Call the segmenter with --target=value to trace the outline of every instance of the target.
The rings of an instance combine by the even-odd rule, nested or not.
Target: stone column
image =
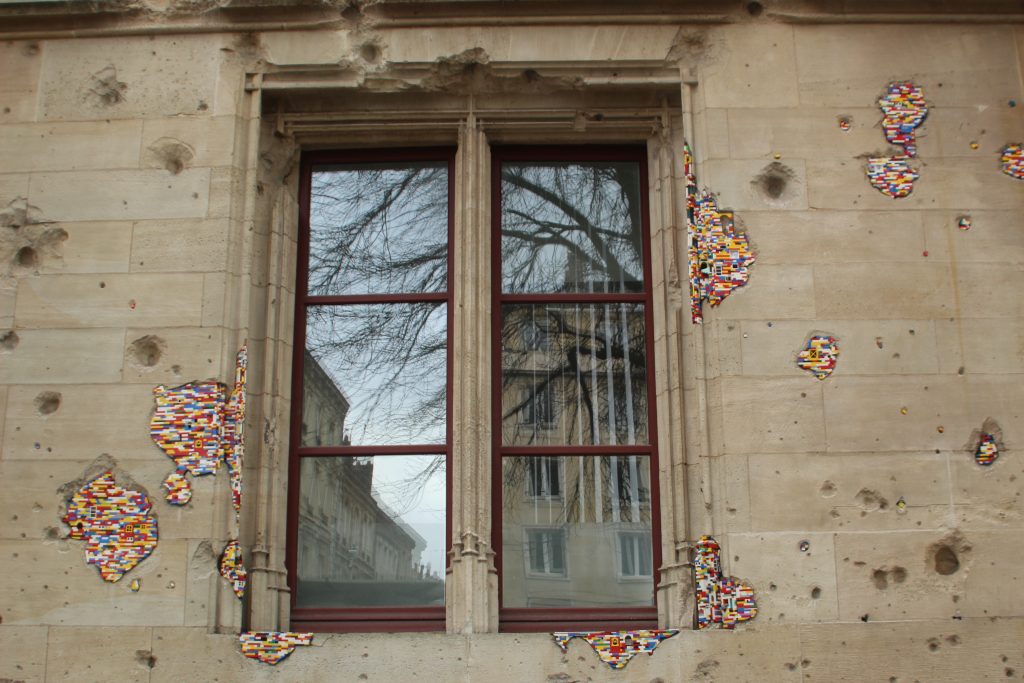
[[[446,588],[447,628],[450,633],[497,632],[497,575],[491,543],[491,389],[490,156],[487,141],[472,112],[460,129],[455,182],[454,229],[454,272],[451,278],[455,299],[451,322],[453,326],[452,405],[452,502],[451,519],[452,539]]]

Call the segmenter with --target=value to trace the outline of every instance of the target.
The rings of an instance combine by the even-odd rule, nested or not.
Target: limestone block
[[[846,161],[826,159],[809,159],[806,164],[808,201],[811,207],[825,209],[896,210],[945,209],[959,212],[965,207],[977,206],[995,210],[1020,209],[1024,204],[1024,193],[1018,181],[1000,172],[997,154],[986,156],[959,158],[919,158],[911,164],[919,169],[921,178],[915,182],[913,193],[903,199],[893,199],[872,188],[866,176],[864,159],[850,159]],[[870,149],[864,151],[872,155],[878,150]]]
[[[121,376],[124,329],[50,329],[44,330],[18,329],[20,343],[0,364],[0,383],[17,384],[80,383],[86,384],[119,382]]]
[[[5,41],[0,46],[0,93],[35,91],[37,87],[40,70],[43,59],[42,48],[40,44],[34,41]]]
[[[1016,645],[1024,635],[1024,622],[1017,620],[966,619],[962,621],[877,623],[872,620],[867,623],[807,625],[800,627],[800,639],[806,663],[801,669],[804,680],[816,683],[862,682],[867,680],[890,681],[947,681],[952,680],[1005,681],[1024,665],[1024,659]]]
[[[80,478],[95,460],[50,459],[54,454],[45,452],[33,459],[13,459],[0,462],[0,471],[9,482],[16,482],[0,500],[0,512],[6,521],[0,537],[7,540],[28,539],[51,543],[65,536],[66,530],[60,521],[65,496],[59,492],[59,488]],[[192,502],[186,506],[173,506],[166,502],[162,482],[174,468],[174,462],[155,447],[137,453],[135,459],[115,459],[116,464],[147,494],[153,506],[152,510],[158,521],[160,543],[177,539],[210,538],[213,533],[213,511],[218,504],[230,509],[229,484],[225,473],[189,479],[193,489]],[[81,544],[71,540],[67,545],[72,550],[81,549]]]
[[[988,160],[998,156],[1000,150],[1010,141],[1017,140],[1020,136],[1022,115],[1019,108],[1011,108],[1007,101],[1013,97],[1012,92],[997,100],[991,94],[983,101],[969,107],[950,107],[938,108],[928,116],[922,127],[918,129],[922,145],[918,154],[927,158],[931,156],[982,158]],[[972,149],[972,143],[977,143],[978,149]],[[930,92],[925,95],[930,99]],[[928,148],[922,146],[927,142]]]
[[[936,321],[938,345],[938,356],[943,372],[958,372],[961,366],[966,373],[989,374],[1024,373],[1024,353],[1014,353],[1013,349],[1024,349],[1024,321],[1019,318],[994,318],[988,319],[976,318],[966,319],[958,318],[952,321]]]
[[[203,220],[140,221],[134,224],[132,242],[131,268],[133,272],[203,272],[223,270],[226,266],[227,247],[230,234],[230,222],[223,219]]]
[[[725,531],[730,532],[746,532],[751,530],[750,488],[751,482],[748,472],[748,455],[728,455],[713,459],[712,464],[713,469],[712,474],[716,481],[721,483],[720,492],[722,496],[721,502],[724,509]]]
[[[0,177],[0,210],[6,209],[9,203],[20,197],[27,198],[29,187],[29,174],[2,173]]]
[[[143,124],[139,121],[97,121],[78,123],[40,123],[9,125],[4,128],[4,134],[0,139],[0,155],[4,160],[5,171],[65,171],[95,169],[137,168],[139,147]]]
[[[143,166],[153,168],[166,168],[181,161],[182,167],[197,167],[226,166],[232,163],[235,149],[236,127],[244,124],[233,116],[212,116],[208,117],[177,117],[148,120],[144,122],[141,141]]]
[[[19,327],[103,327],[131,325],[136,326],[194,326],[200,323],[202,299],[202,280],[195,275],[183,274],[164,274],[50,275],[24,279],[20,283],[15,316]],[[76,343],[77,339],[70,337],[68,342]]]
[[[243,59],[224,59],[220,64],[217,79],[214,101],[212,105],[212,113],[216,116],[234,116],[239,114],[239,103],[246,94],[244,90],[246,74],[246,66]]]
[[[801,677],[794,664],[800,661],[801,646],[796,627],[774,624],[763,628],[758,624],[759,616],[755,620],[739,626],[736,631],[712,630],[693,632],[685,631],[673,639],[681,650],[679,673],[676,677],[666,676],[664,681],[774,681],[797,683]],[[757,597],[760,602],[761,592],[757,591]],[[736,574],[730,569],[728,573]]]
[[[754,588],[759,612],[752,625],[816,621],[831,621],[837,619],[838,609],[832,533],[797,533],[747,534],[730,534],[722,554],[724,574],[735,576]],[[799,546],[804,539],[810,542],[809,550],[803,553]]]
[[[278,31],[261,33],[258,37],[267,62],[281,66],[290,65],[338,64],[349,56],[349,33],[338,30],[329,31]]]
[[[118,460],[123,458],[164,457],[150,439],[148,429],[149,419],[154,407],[151,387],[144,385],[83,385],[38,384],[9,387],[3,448],[3,459],[20,459],[33,461],[41,457],[47,458],[90,461],[101,453],[106,453]],[[60,393],[60,403],[50,414],[41,414],[35,399],[43,392]],[[104,350],[103,358],[116,360],[117,372],[112,381],[119,381],[124,339],[124,330],[116,330],[117,351]],[[82,330],[72,332],[73,338],[89,337],[100,331]],[[80,352],[71,354],[61,350],[62,355],[79,356]],[[43,334],[25,331],[22,336]],[[23,341],[18,352],[26,345]]]
[[[795,57],[793,28],[785,24],[736,24],[714,32],[716,57],[705,64],[700,74],[705,104],[709,107],[785,107],[799,105],[797,85],[797,65]]]
[[[694,120],[697,131],[695,140],[689,140],[692,150],[696,159],[700,162],[710,159],[728,159],[730,155],[730,110],[718,108],[708,108],[695,115]],[[680,184],[680,192],[684,191],[684,185]],[[680,178],[678,182],[683,183],[684,179]],[[702,177],[698,176],[699,183]]]
[[[218,167],[210,169],[209,196],[209,205],[206,214],[207,218],[229,218],[235,215],[240,215],[245,203],[245,175],[243,170],[235,167]],[[148,216],[148,218],[159,218],[159,216]]]
[[[175,386],[194,380],[214,378],[228,383],[229,377],[217,377],[222,341],[222,328],[181,327],[177,328],[131,328],[127,330],[126,339],[124,382],[137,382],[153,386],[160,384]]]
[[[97,633],[109,634],[115,630],[96,627],[122,626],[177,625],[182,623],[187,540],[161,540],[153,553],[116,583],[103,582],[94,566],[86,564],[82,542],[57,540],[40,543],[36,541],[0,541],[0,557],[5,580],[0,587],[0,596],[5,604],[4,623],[22,625],[39,624],[87,627]],[[140,591],[133,594],[128,584],[137,577],[142,582]],[[90,652],[87,659],[103,658]],[[62,659],[73,660],[73,655],[66,653]],[[54,669],[48,667],[49,675],[53,675]],[[116,680],[102,676],[99,680]],[[52,641],[49,655],[53,656]]]
[[[184,625],[207,627],[211,618],[211,611],[215,609],[212,600],[222,589],[229,594],[228,600],[235,601],[236,597],[225,580],[220,575],[218,570],[220,555],[227,541],[215,539],[217,535],[212,530],[206,538],[199,536],[190,540],[188,550],[188,563],[184,617]],[[224,502],[229,508],[231,502]]]
[[[967,404],[962,378],[955,376],[927,375],[921,376],[848,377],[835,374],[824,384],[824,408],[829,452],[876,452],[946,450],[958,449],[974,427],[966,412]]]
[[[55,40],[46,44],[46,57],[41,76],[41,117],[45,120],[127,119],[180,115],[204,115],[213,99],[224,37],[213,34],[205,35],[162,37],[120,37],[116,40],[94,39]]]
[[[43,216],[50,220],[65,221],[130,220],[205,217],[209,199],[210,169],[187,169],[176,175],[164,170],[55,172],[32,175],[28,200],[40,208]]]
[[[51,680],[71,680],[76,678],[92,681],[120,681],[126,683],[145,683],[150,680],[151,668],[147,662],[152,642],[152,629],[144,627],[93,629],[84,627],[51,628],[47,656],[47,677]]]
[[[36,120],[37,95],[35,91],[12,91],[10,92],[0,92],[0,123],[6,124],[22,122],[28,122]]]
[[[202,275],[203,281],[202,316],[202,327],[224,325],[228,319],[225,298],[229,280],[234,283],[237,279],[222,273],[206,273]]]
[[[521,672],[525,680],[551,680],[553,676],[565,676],[567,680],[585,680],[587,676],[596,676],[600,680],[612,673],[607,664],[602,663],[589,644],[578,639],[569,642],[567,654],[563,655],[548,634],[482,634],[466,638],[471,662],[483,664],[487,672],[485,676],[495,678],[505,671]],[[653,657],[633,657],[624,670],[648,680],[651,675],[642,659],[663,665],[672,658],[669,654],[668,639],[659,644]]]
[[[385,46],[385,57],[390,62],[430,62],[480,47],[493,62],[516,62],[539,63],[551,61],[662,60],[666,58],[678,30],[677,26],[554,26],[533,25],[518,27],[424,27],[392,29],[382,28],[378,31]]]
[[[820,383],[811,383],[798,379],[769,379],[738,377],[721,379],[722,404],[721,415],[724,454],[742,453],[817,452],[825,448],[825,436]]]
[[[871,149],[885,147],[884,135],[878,125],[883,115],[878,108],[866,106],[844,109],[834,107],[764,108],[733,108],[728,110],[728,124],[729,158],[770,159],[778,152],[784,159],[795,158],[811,159],[818,158],[851,158]],[[851,119],[850,131],[841,130],[838,123],[840,116]],[[924,156],[923,139],[920,154]]]
[[[996,419],[1004,431],[1004,439],[1007,449],[1019,448],[1022,442],[1020,435],[1024,434],[1024,411],[1020,410],[1024,403],[1024,385],[1020,380],[1020,374],[1009,374],[977,375],[966,375],[966,389],[967,407],[972,430],[979,427],[988,416]],[[954,447],[958,448],[966,442],[967,438],[960,433]]]
[[[912,530],[937,528],[948,521],[950,482],[946,467],[949,454],[907,453],[896,456],[865,453],[837,455],[807,454],[754,455],[749,457],[750,515],[754,531],[831,531]],[[897,503],[902,496],[907,506],[899,510]]]
[[[784,157],[780,160],[764,159],[749,160],[713,159],[706,162],[701,166],[697,184],[702,188],[706,187],[718,195],[719,206],[724,209],[736,211],[739,219],[745,223],[744,212],[750,210],[804,210],[808,209],[807,178],[808,170],[803,159]]]
[[[282,666],[272,667],[247,659],[241,654],[237,634],[209,634],[205,626],[197,628],[161,627],[153,629],[152,651],[159,664],[152,670],[151,683],[163,682],[170,683],[189,679],[198,671],[210,671],[215,664],[216,678],[226,683],[238,681],[297,681],[302,679],[289,674],[292,664],[320,644],[325,637],[314,638],[313,645],[301,648]],[[324,669],[335,673],[344,670],[340,665]],[[314,676],[311,680],[321,680],[322,676]]]
[[[0,628],[0,652],[5,653],[0,659],[0,680],[19,681],[26,683],[42,683],[44,679],[48,630],[45,626],[21,626],[5,625]]]
[[[65,273],[123,273],[128,271],[130,251],[132,244],[132,222],[111,222],[72,222],[62,223],[58,226],[67,232],[68,236],[62,245],[62,262],[54,267],[45,263],[41,264],[40,273],[59,271]]]
[[[1012,264],[972,264],[960,264],[957,269],[960,307],[958,311],[959,316],[965,318],[1001,318],[1006,320],[1021,319],[1024,315],[1024,297],[1019,296],[1024,289],[1024,265]]]
[[[12,329],[14,325],[14,319],[16,288],[0,287],[0,329],[4,330],[4,334],[8,330]]]
[[[776,266],[755,264],[751,270],[750,279],[746,285],[733,291],[717,308],[704,304],[705,320],[719,320],[730,321],[742,319],[771,320],[799,318],[806,319],[815,317],[815,301],[810,294],[813,290],[813,269],[809,266]]]
[[[829,27],[826,31],[816,26],[794,27],[800,103],[815,106],[873,106],[891,80],[911,79],[924,89],[925,97],[937,111],[944,107],[970,106],[1002,100],[1005,94],[1020,92],[1014,69],[1006,68],[1018,59],[1010,26],[908,26],[847,25]]]
[[[1024,265],[1024,232],[1019,229],[1018,211],[1001,211],[975,210],[976,204],[955,212],[949,211],[926,212],[923,219],[926,244],[930,257],[953,259],[959,263],[998,263]],[[957,217],[965,214],[971,216],[972,226],[970,230],[962,231],[956,227]]]
[[[951,474],[953,481],[953,504],[956,512],[958,526],[966,532],[976,529],[1024,529],[1024,502],[1021,498],[1019,482],[1024,474],[1024,465],[1019,458],[1008,457],[1006,452],[990,467],[979,466],[975,461],[972,454],[962,450],[956,450],[950,453]]]
[[[813,375],[799,368],[796,363],[797,354],[803,349],[805,341],[812,331],[823,331],[836,337],[840,351],[835,374],[844,375],[933,374],[939,372],[939,367],[935,329],[936,321],[848,320],[783,320],[773,321],[770,327],[762,321],[743,321],[739,323],[742,331],[742,366],[744,374],[753,375],[801,376],[813,380]]]
[[[955,303],[951,274],[948,264],[932,262],[922,258],[920,263],[901,263],[898,268],[888,268],[876,263],[843,263],[814,266],[814,298],[817,315],[822,318],[883,319],[922,319],[947,318],[955,314]]]
[[[927,531],[896,534],[842,533],[836,536],[837,571],[840,589],[840,619],[853,620],[865,614],[876,620],[948,619],[956,613],[966,617],[1018,616],[1024,599],[1024,594],[1017,589],[1023,579],[1021,564],[1024,554],[1018,541],[1020,530],[957,532]],[[948,546],[956,557],[956,562],[936,564],[936,547]]]
[[[725,319],[723,320],[705,321],[703,330],[709,350],[709,359],[714,365],[720,375],[736,375],[743,374],[742,351],[743,343],[741,322],[735,320]],[[692,324],[687,319],[684,324]]]

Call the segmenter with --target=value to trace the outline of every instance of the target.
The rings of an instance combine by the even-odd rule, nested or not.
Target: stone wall
[[[523,3],[513,12],[479,3],[207,7],[128,5],[106,12],[0,4],[0,147],[0,661],[0,681],[217,680],[655,681],[714,680],[915,681],[1005,680],[1024,675],[1024,607],[1020,435],[1024,430],[1024,184],[1000,172],[999,151],[1024,137],[1024,16],[1013,3],[988,2],[974,12],[843,13],[815,2],[746,3],[711,14],[688,3],[625,6]],[[653,222],[664,249],[656,266],[656,330],[666,586],[661,591],[662,626],[685,630],[613,673],[579,640],[563,656],[546,634],[495,634],[487,566],[449,576],[449,587],[466,591],[449,615],[449,634],[322,635],[275,669],[242,657],[234,634],[241,628],[286,629],[283,559],[298,155],[302,149],[410,139],[393,121],[402,106],[450,123],[411,139],[459,143],[461,171],[487,168],[486,142],[524,141],[523,133],[468,122],[468,110],[511,111],[522,103],[581,114],[564,129],[538,128],[534,142],[632,140],[651,149]],[[215,568],[233,521],[226,473],[194,479],[192,504],[178,509],[163,502],[161,483],[173,466],[148,437],[153,387],[209,378],[230,382],[237,349],[249,341],[249,437],[241,537],[252,574],[248,601],[240,605]],[[150,494],[161,527],[157,550],[119,583],[102,582],[60,520],[69,493],[104,468]],[[681,154],[684,135],[695,148],[697,178],[734,211],[758,255],[749,281],[694,326],[689,322]],[[920,176],[910,197],[894,200],[873,189],[864,176],[865,157],[887,153],[876,100],[895,79],[920,85],[931,111],[917,133]],[[734,631],[690,631],[693,602],[687,553],[702,533],[719,538],[725,571],[755,588],[760,614]],[[484,438],[474,431],[473,380],[457,410],[456,482],[490,481],[466,462]],[[657,130],[595,119],[611,89],[649,97]],[[796,355],[815,331],[839,338],[837,371],[821,382],[795,366]],[[489,536],[490,512],[460,500],[452,516],[460,543]],[[991,468],[975,464],[972,440],[989,417],[1002,429],[1002,456]],[[486,195],[458,196],[461,226],[488,226]],[[356,116],[346,100],[389,121],[388,132]]]

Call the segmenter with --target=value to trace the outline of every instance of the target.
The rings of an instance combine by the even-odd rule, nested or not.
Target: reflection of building
[[[373,491],[374,457],[306,457],[302,462],[298,533],[298,605],[335,606],[443,603],[443,581],[422,565],[420,560],[426,540],[376,498]],[[344,444],[344,419],[350,404],[345,396],[307,351],[304,366],[303,442],[317,445]]]
[[[633,606],[653,604],[650,479],[648,458],[644,456],[539,456],[505,457],[503,463],[503,604],[507,607],[552,607]]]

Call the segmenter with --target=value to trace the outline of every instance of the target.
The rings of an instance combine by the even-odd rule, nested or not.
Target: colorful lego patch
[[[684,143],[684,170],[686,178],[687,224],[689,271],[692,322],[702,323],[702,301],[707,301],[712,306],[717,306],[735,289],[746,284],[749,277],[749,267],[755,262],[755,256],[750,250],[747,236],[735,230],[733,213],[719,210],[714,196],[705,190],[698,195],[696,181],[693,171],[693,159],[689,145]]]
[[[696,547],[696,556],[694,562],[697,602],[696,606],[698,629],[704,629],[717,623],[724,629],[734,629],[737,623],[755,618],[757,610],[753,589],[732,577],[723,577],[720,562],[720,546],[711,536],[702,536]]]
[[[141,580],[136,578],[130,582],[129,587],[132,592],[138,592],[141,588]]]
[[[172,504],[183,505],[189,502],[192,490],[185,475],[199,476],[215,474],[222,460],[226,461],[231,482],[233,505],[237,515],[240,509],[241,495],[241,473],[244,450],[243,426],[245,411],[245,383],[247,364],[247,347],[243,346],[237,357],[234,385],[230,393],[223,383],[211,380],[200,382],[193,382],[173,388],[158,386],[153,390],[156,404],[150,427],[151,438],[176,464],[175,471],[165,480],[166,498]]]
[[[839,354],[838,341],[835,337],[823,335],[813,335],[807,342],[804,349],[798,354],[797,363],[798,367],[813,373],[817,379],[823,380],[831,374],[835,368]]]
[[[247,572],[244,566],[241,547],[237,540],[231,540],[224,548],[219,561],[219,574],[231,583],[234,592],[239,599],[243,597],[247,581]]]
[[[191,500],[192,494],[191,486],[186,476],[184,469],[178,469],[166,478],[162,485],[166,492],[165,497],[168,502],[174,505],[185,505]]]
[[[275,665],[289,656],[294,650],[296,646],[311,645],[314,633],[272,632],[243,632],[239,636],[242,652],[245,656],[268,664]]]
[[[557,632],[552,634],[555,641],[563,653],[567,651],[568,643],[572,638],[583,638],[597,652],[598,656],[614,670],[621,669],[636,655],[646,653],[651,656],[660,642],[677,634],[679,630],[639,630],[633,631],[570,632]]]
[[[998,448],[995,436],[984,432],[981,436],[980,441],[975,454],[975,459],[978,464],[984,466],[991,466],[999,456]]]
[[[127,490],[117,485],[112,472],[107,472],[92,480],[72,496],[62,521],[70,527],[69,539],[85,541],[86,562],[97,566],[104,581],[115,582],[151,554],[156,546],[158,537],[157,521],[150,513],[152,506],[145,493]]]
[[[965,231],[969,230],[972,226],[971,216],[959,216],[957,220],[957,226],[961,231]]]
[[[234,385],[225,410],[225,432],[224,457],[228,469],[232,493],[232,500],[237,520],[241,505],[242,467],[244,456],[244,425],[246,401],[245,397],[247,362],[247,346],[243,346],[237,356]]]
[[[889,142],[904,148],[908,157],[916,157],[916,137],[915,130],[922,124],[928,113],[928,109],[921,88],[910,82],[894,82],[889,85],[886,94],[877,101],[883,113],[882,127]]]
[[[174,491],[181,487],[174,482],[186,473],[196,476],[215,474],[222,458],[222,444],[224,413],[225,387],[221,382],[208,381],[190,383],[171,389],[160,386],[153,389],[157,407],[151,419],[151,438],[176,464],[176,469],[164,483],[170,501]]]
[[[914,183],[919,177],[919,173],[910,165],[908,156],[896,156],[892,157],[872,157],[867,160],[866,173],[871,185],[884,194],[895,199],[908,196],[913,190]]]
[[[1018,143],[1014,144],[1010,144],[1003,148],[1000,159],[1003,173],[1018,179],[1024,179],[1024,144]]]
[[[838,125],[841,131],[848,132],[851,128],[852,124],[850,118],[846,117],[839,117],[838,121]]]

